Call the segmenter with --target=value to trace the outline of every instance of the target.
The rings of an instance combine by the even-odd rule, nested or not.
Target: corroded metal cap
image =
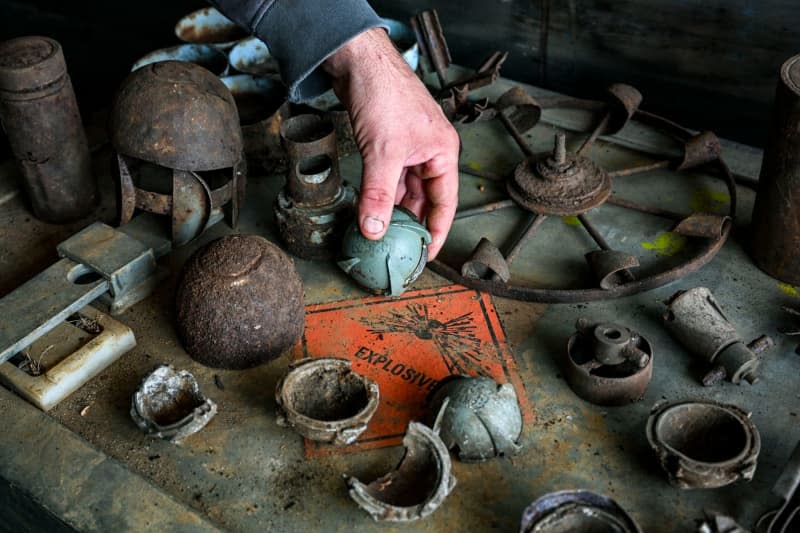
[[[0,91],[13,93],[28,92],[33,90],[42,89],[64,78],[67,73],[66,65],[61,46],[57,41],[47,37],[30,36],[17,38],[0,43]]]
[[[123,83],[117,95],[111,117],[111,138],[113,146],[118,153],[170,168],[193,171],[206,171],[236,166],[242,157],[243,149],[242,136],[236,104],[229,90],[215,75],[198,65],[175,61],[165,61],[147,65],[131,73]]]

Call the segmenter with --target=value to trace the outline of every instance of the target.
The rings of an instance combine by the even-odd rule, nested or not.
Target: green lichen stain
[[[730,197],[728,193],[706,189],[698,189],[693,192],[690,202],[690,207],[694,212],[707,213],[712,213],[725,212],[730,202]]]
[[[581,225],[580,221],[577,216],[562,216],[561,218],[564,223],[571,226],[579,226]]]
[[[661,256],[673,256],[682,250],[685,246],[687,241],[686,237],[672,232],[665,232],[660,234],[651,242],[642,242],[641,245],[644,249],[654,251]]]
[[[777,286],[782,292],[790,296],[795,297],[800,297],[800,290],[796,287],[792,285],[785,283],[779,283]]]

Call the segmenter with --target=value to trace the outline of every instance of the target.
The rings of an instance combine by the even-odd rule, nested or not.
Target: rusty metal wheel
[[[642,95],[633,87],[617,84],[609,87],[607,103],[568,98],[552,98],[539,104],[516,88],[511,101],[504,95],[498,99],[494,116],[501,122],[525,156],[507,178],[484,172],[479,174],[484,178],[504,182],[507,198],[458,209],[455,220],[472,219],[471,227],[487,227],[487,223],[478,220],[498,210],[520,210],[526,214],[502,251],[488,239],[481,238],[468,257],[447,253],[447,244],[443,255],[449,259],[433,261],[427,265],[435,272],[454,282],[496,295],[526,301],[550,303],[576,303],[621,297],[662,286],[699,269],[710,261],[721,248],[729,235],[736,206],[736,186],[732,175],[722,158],[719,140],[711,131],[696,134],[664,118],[638,109]],[[589,268],[580,284],[562,287],[521,284],[511,267],[549,219],[560,216],[571,218],[573,227],[580,226],[597,247],[584,255]],[[667,220],[673,225],[670,233],[691,242],[690,251],[677,262],[673,257],[661,267],[641,268],[641,256],[614,248],[593,220],[596,211],[605,206]],[[700,208],[684,213],[631,199],[611,189],[613,185],[653,171],[668,172],[679,178],[700,175],[721,179],[727,188],[727,214],[713,213]],[[657,132],[682,148],[677,156],[674,146],[669,156],[659,159],[647,154],[653,161],[609,170],[590,157],[590,150],[602,136],[606,147],[618,144],[615,135],[629,123]],[[527,129],[538,123],[542,112],[554,109],[580,110],[594,113],[594,127],[582,133],[583,140],[575,151],[567,151],[567,134],[556,133],[553,151],[537,152],[531,149],[519,125]],[[516,271],[529,271],[528,265],[517,266]]]

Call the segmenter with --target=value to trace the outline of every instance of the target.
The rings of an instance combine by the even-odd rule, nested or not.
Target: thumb
[[[379,157],[371,155],[364,156],[362,183],[359,199],[358,210],[358,221],[361,232],[366,238],[374,240],[382,238],[388,227],[394,206],[398,183],[404,168],[404,160],[396,154],[384,154]]]

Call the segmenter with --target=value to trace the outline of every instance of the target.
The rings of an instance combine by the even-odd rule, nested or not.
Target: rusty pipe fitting
[[[643,397],[652,378],[653,358],[653,348],[649,341],[638,333],[622,325],[614,323],[595,323],[585,318],[579,318],[576,324],[576,333],[571,336],[568,342],[564,364],[566,377],[570,386],[577,395],[586,400],[599,405],[622,405],[637,401]]]
[[[656,404],[647,422],[646,431],[648,442],[656,454],[672,485],[682,489],[722,487],[741,479],[749,481],[754,475],[760,450],[760,434],[750,418],[750,414],[734,405],[699,400]]]
[[[45,221],[55,223],[73,222],[90,214],[98,201],[97,181],[92,174],[90,154],[73,89],[60,44],[53,39],[33,36],[13,39],[0,43],[0,122],[8,137],[13,153],[24,179],[24,183],[35,217]]]
[[[281,237],[291,253],[306,259],[331,259],[337,257],[341,243],[341,237],[347,224],[354,214],[356,195],[352,186],[342,182],[339,172],[337,143],[333,126],[329,120],[316,115],[306,114],[293,117],[283,122],[280,131],[282,141],[289,158],[286,186],[280,191],[276,200],[275,212]]]
[[[663,317],[666,329],[691,353],[711,365],[711,369],[703,379],[703,385],[710,386],[727,377],[732,383],[739,384],[743,379],[752,384],[758,380],[757,373],[760,362],[759,355],[774,345],[771,338],[763,335],[746,346],[735,328],[725,315],[709,290],[703,286],[683,291],[679,291],[666,301],[667,309]]]

